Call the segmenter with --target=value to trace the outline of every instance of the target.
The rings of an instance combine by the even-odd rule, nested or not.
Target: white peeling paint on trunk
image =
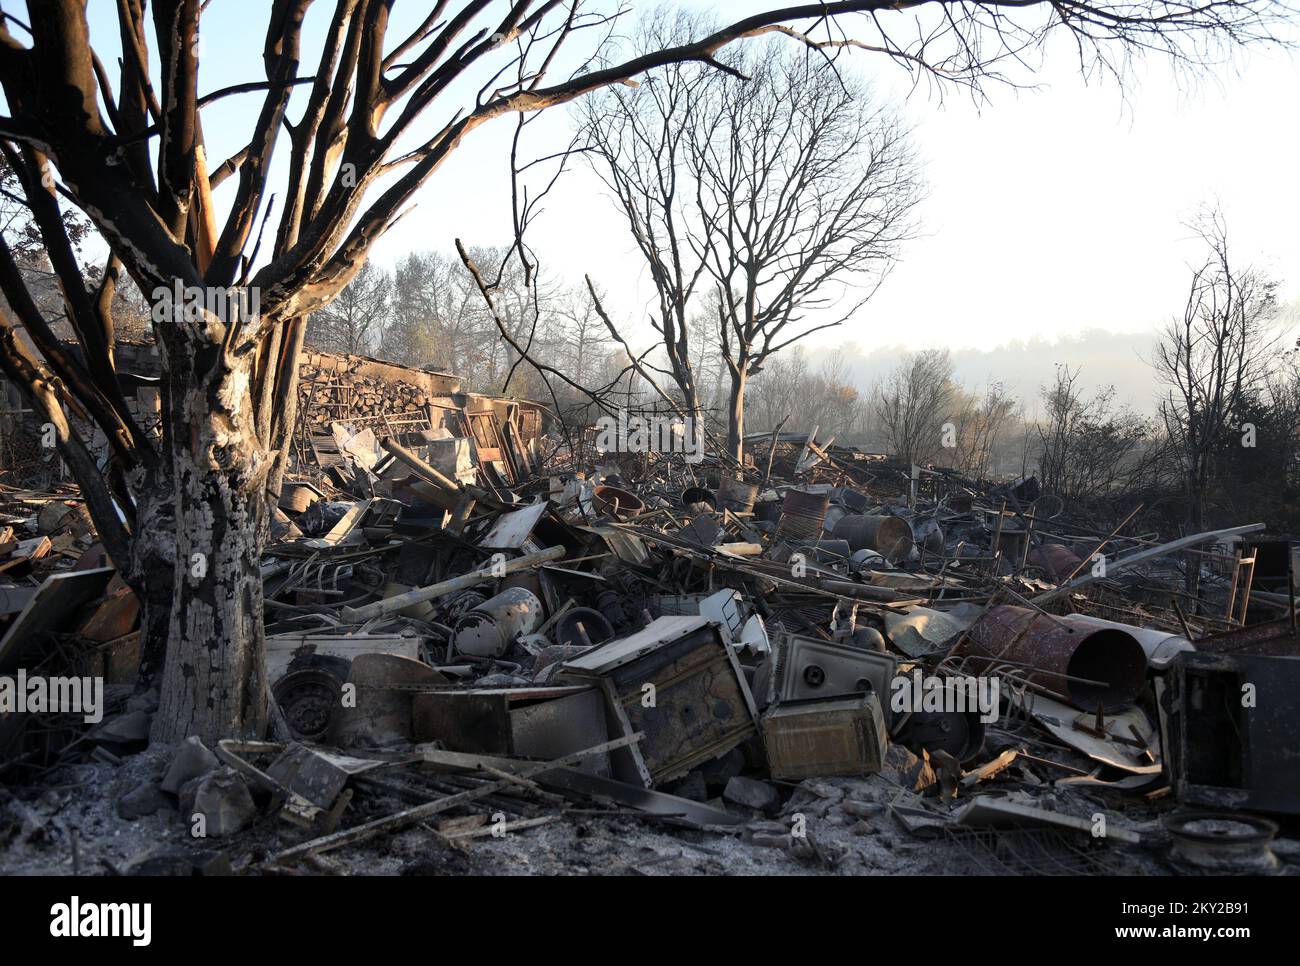
[[[266,681],[260,564],[268,457],[260,448],[254,429],[248,365],[250,356],[224,357],[219,346],[203,345],[164,377],[173,403],[172,452],[176,521],[175,583],[160,700],[151,735],[154,741],[174,742],[195,734],[208,743],[230,737],[262,738],[267,728],[269,695]]]

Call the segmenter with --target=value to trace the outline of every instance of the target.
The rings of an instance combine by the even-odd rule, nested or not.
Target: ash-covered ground
[[[225,837],[195,838],[176,797],[158,788],[175,754],[172,748],[150,748],[114,764],[95,761],[60,766],[45,773],[38,783],[0,789],[0,870],[9,875],[192,875],[196,874],[433,875],[633,875],[1172,874],[1182,871],[1169,861],[1157,818],[1170,805],[1118,802],[1113,794],[1084,794],[1075,789],[1040,791],[1030,799],[1013,769],[989,786],[1037,806],[1077,815],[1104,813],[1114,826],[1146,834],[1142,846],[1048,829],[994,831],[956,828],[944,821],[969,798],[917,794],[905,788],[906,774],[890,770],[862,779],[818,779],[780,787],[781,801],[765,812],[718,800],[713,803],[747,818],[743,825],[696,829],[606,803],[586,801],[538,806],[531,825],[494,834],[490,825],[501,818],[496,805],[473,803],[408,828],[290,862],[275,861],[276,853],[318,835],[289,822],[265,801],[258,801],[259,816],[250,828]],[[339,823],[345,829],[404,809],[410,802],[372,788],[357,793]],[[1300,872],[1300,840],[1282,837],[1273,844],[1283,874]]]

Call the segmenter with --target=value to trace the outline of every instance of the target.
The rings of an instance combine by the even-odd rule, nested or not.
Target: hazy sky
[[[908,72],[869,53],[857,53],[847,62],[872,80],[880,97],[896,100],[913,128],[931,194],[921,210],[923,237],[907,245],[902,261],[875,298],[849,324],[813,338],[820,347],[852,342],[868,351],[877,346],[988,348],[1014,339],[1055,338],[1093,328],[1129,333],[1149,331],[1180,309],[1189,264],[1200,256],[1184,224],[1203,201],[1222,205],[1241,258],[1262,262],[1284,281],[1283,298],[1300,298],[1300,109],[1300,63],[1283,52],[1254,48],[1188,90],[1160,58],[1138,65],[1127,88],[1083,82],[1067,48],[1057,48],[1040,75],[1019,74],[1037,90],[990,86],[980,108],[955,89],[941,102],[923,88],[911,94]],[[411,249],[450,249],[456,236],[471,243],[500,244],[510,238],[507,151],[514,123],[507,117],[474,131],[424,189],[416,209],[379,242],[372,257],[386,266]],[[608,291],[610,304],[624,319],[641,318],[648,294],[645,275],[617,213],[581,161],[561,182],[530,236],[550,276],[575,282],[588,272]],[[204,15],[201,92],[244,80],[260,67],[260,37],[265,22],[261,0],[215,0]],[[227,99],[203,115],[213,164],[244,143],[260,94]],[[524,147],[544,154],[566,139],[569,116],[560,108],[543,117]],[[114,0],[91,0],[93,36],[111,38]],[[392,36],[428,6],[399,1]],[[328,3],[308,21],[307,46],[323,27]],[[713,5],[719,17],[742,15],[753,3]],[[634,1],[634,15],[650,5]]]
[[[874,80],[880,96],[897,100],[913,128],[931,193],[921,211],[923,237],[908,245],[902,261],[872,301],[846,326],[812,337],[821,344],[987,347],[1015,338],[1054,337],[1096,327],[1125,332],[1150,330],[1182,307],[1189,264],[1201,254],[1184,223],[1204,201],[1221,204],[1242,258],[1263,262],[1285,281],[1284,298],[1300,296],[1300,63],[1284,52],[1251,49],[1240,56],[1234,70],[1219,72],[1184,90],[1163,60],[1137,66],[1131,87],[1085,83],[1066,57],[1051,61],[1035,91],[989,86],[989,101],[978,108],[955,90],[940,103],[923,89],[911,94],[908,73],[867,53],[849,61]],[[649,297],[645,274],[620,219],[592,175],[579,162],[554,193],[531,238],[550,273],[576,280],[589,271],[629,315]],[[454,234],[489,244],[507,238],[505,141],[510,124],[475,133],[429,186],[417,212],[380,244],[375,257],[388,262],[409,249],[449,243]],[[547,120],[559,135],[568,119],[558,110]]]

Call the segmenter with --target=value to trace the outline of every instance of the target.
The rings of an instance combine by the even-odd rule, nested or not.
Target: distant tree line
[[[947,468],[974,479],[1001,479],[1036,474],[1044,491],[1104,522],[1117,523],[1140,501],[1147,519],[1168,530],[1197,531],[1244,521],[1300,530],[1300,349],[1282,344],[1275,283],[1254,267],[1235,264],[1221,214],[1211,211],[1196,220],[1208,256],[1192,271],[1186,307],[1159,333],[1150,362],[1159,405],[1148,416],[1116,401],[1114,387],[1096,383],[1097,374],[1061,362],[1046,378],[1035,400],[1016,398],[1000,382],[964,386],[946,348],[909,353],[873,387],[857,385],[842,354],[815,364],[800,345],[767,359],[752,379],[745,398],[745,428],[751,433],[818,430],[819,437],[887,454],[901,462]],[[597,414],[588,395],[561,387],[551,400],[536,371],[504,340],[463,262],[438,252],[413,252],[389,271],[369,264],[328,310],[311,317],[308,342],[332,351],[369,353],[394,361],[458,373],[472,391],[500,392],[510,376],[509,392],[558,403],[569,424],[581,425]],[[610,401],[632,408],[662,405],[599,315],[598,290],[539,280],[530,287],[507,260],[495,305],[513,340],[589,387],[614,385]],[[685,318],[694,403],[716,440],[726,438],[731,388],[728,367],[703,315]],[[507,254],[503,248],[472,249],[475,262],[495,272]],[[661,349],[642,357],[644,366],[666,364]],[[670,381],[667,394],[685,407],[681,388]]]

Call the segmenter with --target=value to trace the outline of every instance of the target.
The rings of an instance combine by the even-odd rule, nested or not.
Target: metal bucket
[[[1130,707],[1146,684],[1147,656],[1139,641],[1125,630],[1078,620],[1074,616],[1058,617],[1027,608],[1010,605],[993,606],[970,630],[963,649],[981,668],[995,668],[1001,662],[1026,666],[1022,670],[1036,683],[1064,696],[1072,705],[1086,711],[1116,712]]]
[[[829,506],[823,521],[823,529],[826,534],[833,534],[835,525],[845,516],[849,515],[850,511],[838,504],[833,503]]]
[[[543,621],[543,606],[541,600],[531,591],[522,587],[512,587],[493,597],[464,614],[455,624],[455,651],[473,656],[501,657],[521,635],[532,633]]]
[[[723,478],[718,489],[718,498],[722,507],[736,513],[752,512],[759,486],[747,483],[731,478]]]
[[[894,563],[904,561],[912,551],[914,540],[911,527],[906,521],[894,516],[874,516],[851,515],[840,518],[832,534],[836,538],[846,540],[853,550],[872,549]]]
[[[680,499],[682,506],[689,509],[699,504],[706,504],[711,510],[717,510],[719,505],[718,497],[710,490],[704,487],[693,486],[687,488],[682,491]]]
[[[605,485],[594,487],[592,499],[597,512],[622,520],[641,512],[646,507],[640,498],[626,490],[612,486]]]

